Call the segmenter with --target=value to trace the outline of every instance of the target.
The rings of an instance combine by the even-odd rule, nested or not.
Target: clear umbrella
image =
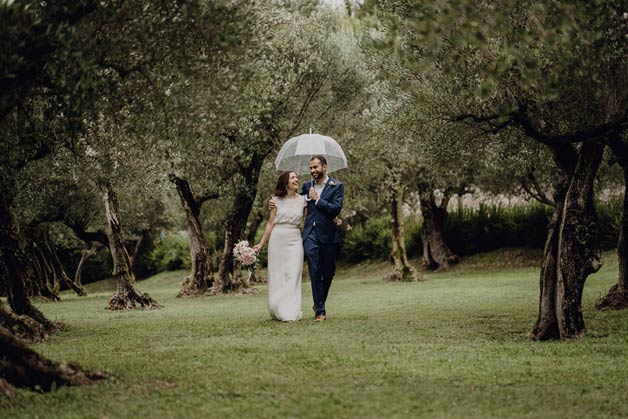
[[[309,173],[309,162],[312,157],[317,155],[321,155],[325,157],[327,161],[327,172],[331,173],[348,167],[347,159],[341,147],[333,138],[318,134],[313,134],[310,129],[310,134],[305,134],[289,139],[282,147],[275,160],[276,169],[280,171],[293,171],[299,174],[305,174]]]

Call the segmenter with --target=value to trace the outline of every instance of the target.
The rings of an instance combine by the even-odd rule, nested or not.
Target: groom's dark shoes
[[[316,306],[314,304],[312,307],[314,313],[315,321],[318,322],[326,320],[326,315],[324,314],[317,314]]]

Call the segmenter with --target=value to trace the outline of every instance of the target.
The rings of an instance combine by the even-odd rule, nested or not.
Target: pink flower
[[[250,247],[248,241],[244,240],[237,243],[234,247],[233,253],[235,260],[239,262],[243,266],[249,269],[255,268],[258,260],[257,255],[254,249]]]

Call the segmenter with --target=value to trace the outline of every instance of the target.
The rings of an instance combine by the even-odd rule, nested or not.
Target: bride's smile
[[[296,173],[292,172],[290,175],[288,183],[288,191],[291,193],[288,195],[296,195],[297,192],[299,187],[299,181],[298,176]]]

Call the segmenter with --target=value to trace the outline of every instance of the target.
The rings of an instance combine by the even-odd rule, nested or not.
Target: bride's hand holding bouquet
[[[236,260],[245,268],[250,271],[253,271],[257,267],[258,261],[257,251],[249,246],[249,241],[244,240],[237,243],[234,248],[233,253]]]

